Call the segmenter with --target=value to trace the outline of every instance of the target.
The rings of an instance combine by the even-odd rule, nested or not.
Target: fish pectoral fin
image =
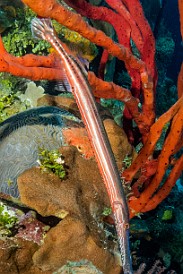
[[[54,89],[60,92],[71,92],[71,87],[68,81],[68,80],[64,67],[61,67],[60,70],[60,80],[59,80],[55,82],[55,86]]]
[[[54,90],[59,92],[60,93],[71,93],[71,88],[69,83],[67,79],[63,80],[61,80],[56,82],[55,85]]]

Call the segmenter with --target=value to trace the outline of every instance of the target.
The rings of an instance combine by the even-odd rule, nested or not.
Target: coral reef
[[[183,64],[180,70],[177,86],[165,76],[168,64],[171,60],[174,48],[174,42],[171,35],[160,37],[156,42],[156,61],[155,56],[155,39],[138,0],[75,1],[69,0],[57,2],[53,0],[22,0],[30,9],[16,1],[15,5],[22,6],[15,15],[18,20],[14,22],[7,20],[9,16],[0,5],[8,25],[2,25],[0,43],[0,71],[40,82],[35,85],[40,85],[42,80],[63,80],[61,72],[62,65],[58,55],[49,45],[31,38],[31,33],[28,27],[35,12],[39,17],[49,17],[57,21],[53,22],[62,42],[78,44],[74,50],[79,52],[91,61],[96,56],[95,60],[91,63],[87,79],[98,102],[101,98],[118,100],[122,103],[118,107],[115,100],[113,112],[116,119],[126,132],[129,142],[123,132],[111,119],[103,119],[122,178],[128,200],[130,218],[152,211],[142,216],[142,228],[137,228],[138,240],[132,242],[136,249],[137,273],[160,271],[171,271],[172,263],[179,264],[176,268],[181,274],[182,268],[180,257],[182,243],[176,235],[182,235],[177,220],[181,218],[181,209],[175,212],[174,207],[176,203],[172,200],[163,206],[162,202],[170,193],[177,180],[182,181],[181,174],[183,167],[182,143],[183,122]],[[0,124],[1,141],[0,149],[1,181],[2,190],[16,196],[18,195],[16,180],[21,173],[25,171],[18,179],[21,199],[26,205],[32,207],[44,216],[52,215],[59,218],[59,223],[48,231],[46,238],[42,246],[24,243],[21,238],[7,246],[7,250],[1,250],[2,260],[0,267],[10,273],[49,273],[63,266],[67,260],[79,260],[85,257],[104,273],[118,273],[122,270],[116,261],[115,244],[115,233],[106,233],[103,213],[105,208],[111,208],[95,164],[93,150],[85,130],[81,121],[71,115],[64,119],[64,127],[57,115],[51,118],[51,138],[39,132],[48,132],[48,124],[34,129],[35,121],[40,114],[33,109],[21,115],[18,114]],[[7,84],[6,90],[1,84],[2,95],[0,101],[1,122],[12,114],[29,107],[21,102],[27,97],[35,97],[31,107],[43,104],[62,107],[70,111],[80,118],[75,102],[70,98],[66,102],[65,98],[39,94],[34,95],[24,91],[21,96]],[[39,147],[46,143],[52,143],[56,133],[56,140],[53,145],[54,149],[64,144],[70,146],[59,149],[64,153],[69,166],[68,175],[63,181],[51,174],[41,173],[39,166],[26,170],[36,163]],[[149,4],[157,7],[159,14],[152,13],[151,27],[157,31],[155,21],[160,14],[164,1],[154,1]],[[150,258],[149,247],[155,247],[156,258],[143,262],[145,255],[139,251],[146,247]],[[183,36],[183,1],[179,0],[180,22],[181,33]],[[128,142],[140,147],[137,156],[134,151]],[[23,148],[16,143],[27,134],[28,138],[23,141]],[[164,89],[166,94],[157,94],[158,102],[155,102],[155,95]],[[113,215],[105,216],[113,225]],[[35,143],[31,143],[32,137],[39,133]],[[42,116],[44,122],[49,115],[46,111]],[[19,250],[28,257],[33,259],[29,263]],[[156,63],[158,65],[159,83],[157,81]],[[24,250],[24,244],[30,247],[30,252]],[[116,107],[123,113],[116,116]],[[16,167],[24,167],[17,170],[13,164],[16,157]],[[53,128],[53,120],[60,125]],[[167,238],[174,240],[173,246],[171,240],[165,244]],[[156,221],[150,215],[157,214]],[[29,156],[32,162],[26,165]],[[159,241],[165,243],[159,248]],[[16,120],[25,121],[20,125]],[[177,92],[178,100],[173,98]],[[163,64],[165,58],[168,63]]]
[[[124,61],[126,67],[132,80],[131,92],[112,83],[106,82],[98,78],[91,72],[88,73],[88,78],[92,88],[96,97],[112,98],[121,100],[125,102],[125,107],[123,121],[124,128],[127,133],[129,140],[134,141],[135,132],[139,137],[139,131],[132,131],[132,123],[128,122],[133,118],[142,136],[142,140],[145,145],[139,154],[136,161],[122,174],[126,181],[130,184],[136,173],[141,171],[147,161],[151,167],[151,163],[147,159],[151,157],[155,147],[155,143],[158,139],[164,126],[168,120],[164,118],[169,116],[168,122],[174,117],[174,122],[181,112],[181,99],[171,108],[159,120],[154,123],[155,114],[154,109],[154,93],[157,78],[154,57],[154,38],[146,20],[145,19],[139,1],[134,0],[134,4],[127,2],[127,7],[124,11],[124,5],[120,3],[123,13],[118,8],[114,2],[109,1],[109,5],[117,11],[116,16],[109,16],[114,15],[111,9],[103,7],[95,7],[83,0],[73,4],[71,0],[66,2],[82,14],[92,18],[96,13],[98,20],[104,19],[112,24],[117,31],[118,38],[120,44],[114,42],[102,32],[91,27],[77,14],[69,10],[58,3],[47,0],[44,6],[39,2],[34,3],[31,1],[27,0],[23,2],[29,5],[40,16],[50,17],[69,28],[78,32],[91,41],[105,48],[111,54]],[[146,177],[146,182],[151,181],[151,188],[147,187],[146,194],[141,197],[131,200],[130,205],[132,216],[140,211],[148,211],[153,206],[144,206],[150,202],[152,196],[154,196],[153,203],[155,207],[168,195],[176,180],[180,175],[182,168],[182,157],[179,158],[171,174],[167,180],[168,187],[161,188],[161,192],[156,192],[157,188],[160,184],[167,168],[172,166],[169,160],[181,147],[180,134],[177,134],[176,138],[171,139],[172,130],[181,133],[182,127],[177,129],[178,125],[173,122],[173,126],[170,131],[168,140],[164,142],[165,150],[168,143],[172,142],[172,149],[166,151],[166,161],[159,160],[164,158],[164,148],[157,159],[157,167],[161,172],[152,179],[153,176]],[[48,57],[28,55],[18,58],[8,55],[1,42],[1,49],[3,54],[1,68],[3,71],[7,71],[15,75],[26,77],[36,80],[45,79],[59,79],[60,77],[58,56],[51,54]],[[130,39],[130,35],[121,31],[125,28],[117,24],[114,18],[119,18],[119,17],[127,20],[130,24],[126,30],[132,28],[131,36],[140,54],[138,59],[134,54],[129,43]],[[143,97],[142,107],[139,112],[138,104],[141,90]],[[156,136],[152,146],[151,141],[144,143],[152,136]],[[134,24],[134,19],[139,23],[139,29]],[[134,7],[138,7],[139,13],[134,12]],[[139,31],[142,31],[142,35],[138,36]],[[144,41],[149,42],[143,47]],[[137,144],[140,139],[137,136]],[[140,177],[144,177],[143,173]],[[59,16],[62,12],[62,17]],[[144,185],[149,186],[148,183]]]
[[[0,147],[1,157],[0,159],[1,171],[0,175],[1,181],[0,187],[2,192],[8,193],[15,197],[19,196],[18,195],[16,181],[18,175],[31,166],[37,165],[38,155],[40,147],[50,150],[59,148],[63,143],[63,135],[61,130],[64,126],[75,125],[74,116],[68,112],[62,109],[50,106],[48,107],[32,108],[23,112],[13,116],[1,123],[0,130],[0,141],[1,139]],[[11,181],[12,183],[8,185],[7,181]],[[76,122],[80,120],[75,118]]]
[[[96,267],[90,262],[86,260],[78,262],[68,262],[67,265],[64,266],[52,274],[66,273],[64,274],[66,274],[72,271],[79,273],[96,274],[102,274],[102,272],[96,269]]]
[[[21,238],[27,241],[31,241],[40,245],[43,243],[46,232],[51,228],[48,226],[41,222],[36,219],[36,215],[34,211],[29,211],[29,212],[20,216],[19,217],[19,222],[17,222],[17,227],[16,225],[17,232],[15,237],[17,238]]]
[[[46,150],[42,148],[39,148],[39,157],[38,161],[37,161],[40,167],[43,172],[52,172],[56,175],[61,179],[64,179],[66,175],[66,168],[64,163],[65,163],[63,156],[59,152],[58,150],[51,150],[53,151]]]
[[[107,245],[111,246],[111,252],[114,247],[115,242],[109,240],[105,235],[102,228],[102,214],[105,207],[109,207],[109,201],[106,193],[94,159],[87,160],[72,146],[70,147],[62,147],[60,150],[64,157],[69,169],[68,174],[68,178],[61,182],[58,177],[53,174],[42,173],[39,168],[33,168],[24,172],[18,179],[18,184],[21,201],[29,207],[34,208],[37,212],[43,216],[56,216],[63,219],[57,226],[49,230],[43,244],[33,257],[34,264],[43,270],[54,270],[65,264],[67,260],[76,261],[80,260],[84,257],[93,263],[97,267],[105,273],[120,273],[119,272],[120,267],[115,266],[115,261],[113,256],[108,252]],[[119,270],[115,272],[115,267]]]
[[[12,115],[22,111],[26,110],[26,105],[22,103],[18,96],[19,96],[18,88],[17,87],[18,83],[18,79],[17,79],[14,77],[8,76],[2,73],[1,72],[0,87],[0,122],[1,122],[8,118]]]
[[[29,82],[28,84],[27,82],[27,89],[26,89],[24,94],[20,94],[19,97],[21,101],[25,103],[27,107],[37,107],[37,100],[43,96],[44,94],[44,89],[40,86],[35,86],[37,85],[33,82]]]
[[[32,37],[30,27],[29,27],[31,19],[35,16],[35,13],[33,12],[28,8],[24,8],[17,9],[16,19],[13,23],[12,28],[7,30],[9,31],[3,33],[2,37],[6,50],[16,56],[21,56],[27,53],[33,52],[37,54],[39,54],[48,53],[48,49],[51,48],[49,44],[43,41],[37,41],[33,38]]]
[[[87,39],[83,37],[78,33],[74,31],[72,31],[66,27],[58,23],[57,21],[53,20],[53,25],[60,39],[69,46],[71,47],[72,51],[73,51],[80,56],[86,59],[91,62],[97,55],[98,51],[97,52],[97,47]],[[50,51],[52,51],[51,48]]]
[[[9,208],[4,204],[1,201],[0,203],[0,237],[5,236],[9,236],[13,233],[11,233],[11,229],[15,224],[18,220],[18,219],[15,212]]]
[[[16,13],[15,9],[11,6],[3,6],[1,7],[0,8],[0,16],[1,14],[0,23],[0,33],[1,33],[5,30],[12,25],[16,15]]]

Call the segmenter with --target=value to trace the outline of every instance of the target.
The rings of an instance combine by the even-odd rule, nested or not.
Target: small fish
[[[120,248],[124,274],[132,274],[132,268],[129,245],[129,219],[128,208],[120,177],[114,157],[108,138],[99,114],[97,107],[87,76],[87,71],[80,60],[69,51],[65,44],[59,40],[52,26],[50,19],[38,19],[36,18],[32,20],[31,27],[33,35],[37,38],[43,39],[49,42],[59,55],[63,66],[62,75],[67,79],[79,109],[95,154],[96,160],[102,177],[110,199],[111,205],[115,218],[115,222]]]

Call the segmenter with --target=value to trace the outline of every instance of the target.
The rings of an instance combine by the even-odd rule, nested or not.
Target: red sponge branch
[[[151,156],[155,148],[157,142],[161,135],[163,128],[177,113],[180,109],[183,104],[183,95],[168,111],[161,116],[159,118],[153,125],[150,130],[148,137],[148,139],[136,158],[130,167],[123,172],[123,176],[125,177],[125,181],[130,182],[131,182],[135,175],[139,170],[146,162],[149,156]],[[173,139],[173,145],[175,146],[177,139]]]

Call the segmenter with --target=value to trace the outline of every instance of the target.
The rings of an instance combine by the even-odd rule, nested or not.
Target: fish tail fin
[[[51,20],[50,18],[33,18],[31,22],[31,29],[33,37],[38,38],[36,39],[47,40],[48,42],[50,35],[54,35],[54,31]]]

